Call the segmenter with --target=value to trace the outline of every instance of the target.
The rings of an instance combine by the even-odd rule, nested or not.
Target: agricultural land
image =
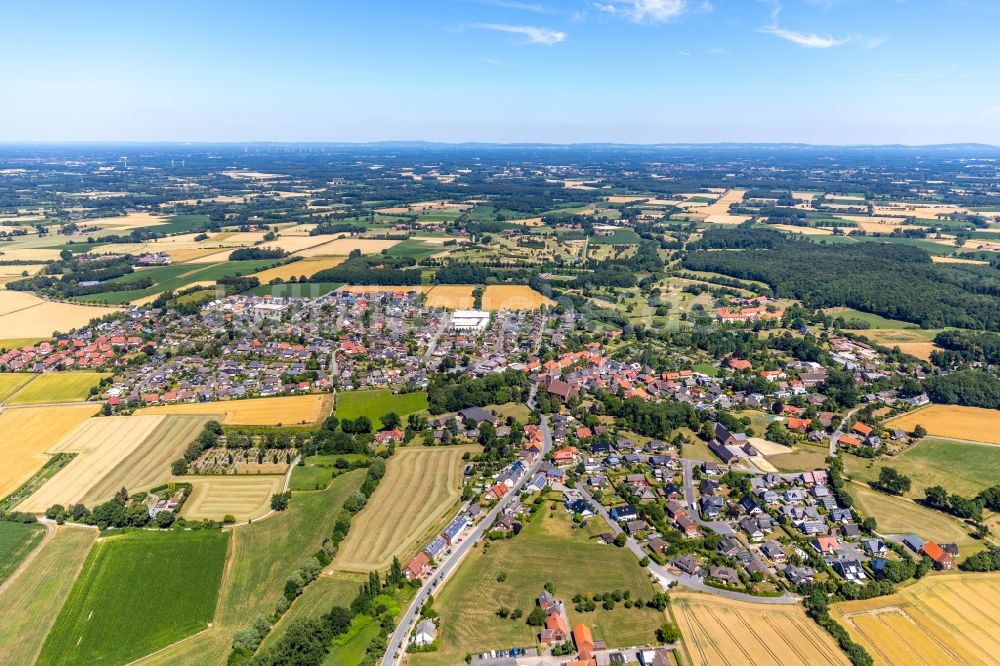
[[[942,576],[929,577],[902,588],[894,595],[869,600],[840,603],[831,607],[831,613],[849,632],[852,638],[867,648],[876,664],[888,666],[903,663],[987,665],[1000,663],[1000,620],[1000,577],[996,574],[949,574]]]
[[[685,652],[690,663],[696,666],[712,666],[716,664],[751,664],[763,666],[770,664],[796,664],[807,666],[817,664],[840,665],[849,663],[830,637],[797,606],[767,606],[702,594],[681,592],[671,595],[671,613],[676,619],[683,638]]]
[[[388,460],[385,477],[361,513],[355,518],[352,529],[340,549],[333,566],[338,569],[361,572],[386,569],[394,556],[403,561],[453,515],[462,487],[463,454],[476,452],[477,447],[450,446],[446,447],[401,448]]]
[[[141,415],[206,415],[220,417],[225,425],[284,425],[315,424],[327,416],[331,409],[331,398],[327,395],[302,395],[285,397],[263,398],[206,403],[187,403],[146,407],[135,412]]]
[[[206,628],[214,614],[230,536],[224,532],[206,530],[186,533],[161,533],[137,532],[100,539],[91,552],[42,650],[40,662],[56,664],[127,663]]]

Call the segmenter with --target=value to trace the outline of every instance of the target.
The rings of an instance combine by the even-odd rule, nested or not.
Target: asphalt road
[[[551,449],[552,441],[547,418],[542,415],[541,428],[544,437],[543,450],[512,490],[494,507],[485,516],[470,533],[466,534],[461,542],[435,572],[432,577],[426,580],[403,615],[388,642],[387,650],[382,660],[382,666],[393,666],[404,653],[410,632],[417,620],[419,611],[431,593],[446,582],[472,548],[482,537],[504,509],[517,497],[525,485],[540,469],[544,461],[545,454]],[[534,385],[528,402],[529,406],[534,406],[535,387]]]

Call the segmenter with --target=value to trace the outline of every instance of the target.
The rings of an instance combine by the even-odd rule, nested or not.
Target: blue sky
[[[1000,3],[987,0],[392,0],[289,2],[56,2],[8,0],[0,4],[5,65],[0,69],[0,140],[368,141],[373,140],[632,142],[800,141],[815,143],[929,143],[970,141],[1000,144]]]

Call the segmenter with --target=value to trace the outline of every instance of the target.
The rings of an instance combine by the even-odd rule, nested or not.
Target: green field
[[[833,318],[841,317],[847,320],[855,319],[869,323],[871,329],[919,329],[918,325],[912,323],[889,319],[880,316],[876,314],[864,312],[850,308],[845,307],[843,308],[835,308],[826,310],[826,313]],[[862,329],[859,331],[863,334],[866,329]]]
[[[56,534],[40,548],[39,552],[16,579],[0,592],[0,608],[4,608],[4,621],[0,623],[0,664],[36,664],[40,650],[66,599],[97,535],[97,530],[72,527],[56,528]]]
[[[0,340],[0,350],[8,350],[16,348],[20,348],[29,345],[34,345],[44,339],[42,338],[5,338]]]
[[[335,605],[349,607],[363,583],[368,579],[362,575],[336,572],[332,575],[322,575],[309,585],[274,627],[261,646],[267,648],[282,636],[293,621],[301,618],[310,619],[326,613]]]
[[[876,480],[882,467],[891,467],[912,478],[912,488],[908,496],[923,499],[925,487],[942,485],[950,491],[970,498],[987,487],[1000,484],[1000,446],[990,445],[978,445],[937,438],[925,438],[894,457],[870,460],[844,455],[845,467],[852,478],[868,482]]]
[[[387,253],[389,256],[400,257],[411,257],[417,260],[423,259],[432,255],[448,249],[440,245],[432,245],[416,239],[408,239],[388,248]]]
[[[829,454],[829,448],[825,446],[815,446],[807,444],[800,444],[790,453],[770,456],[766,459],[781,472],[788,472],[809,471],[826,467],[825,459]],[[763,430],[758,435],[763,436]]]
[[[304,465],[297,465],[293,468],[289,488],[294,491],[302,491],[321,490],[326,488],[332,479],[345,470],[339,469],[334,465],[339,458],[351,462],[360,459],[365,460],[365,456],[357,454],[348,455],[322,455],[306,457]]]
[[[984,545],[982,541],[978,541],[969,536],[969,531],[956,519],[945,514],[919,505],[909,500],[893,497],[874,490],[863,484],[852,483],[847,485],[848,492],[855,501],[855,508],[860,509],[862,515],[875,517],[877,524],[877,531],[881,534],[915,534],[926,540],[933,540],[939,543],[958,543],[962,557],[983,549]]]
[[[596,245],[636,245],[641,243],[641,239],[635,231],[631,229],[620,229],[610,236],[591,236],[590,243]]]
[[[106,302],[110,304],[121,304],[170,290],[178,291],[195,282],[206,281],[215,281],[240,274],[245,275],[263,270],[281,262],[271,259],[227,262],[208,264],[177,264],[145,269],[114,279],[108,282],[125,283],[134,282],[141,278],[148,277],[157,283],[147,289],[131,289],[123,291],[115,291],[101,292],[71,299],[86,302]]]
[[[20,405],[74,402],[84,401],[89,395],[90,389],[98,384],[108,374],[93,372],[50,372],[39,375],[34,375],[35,379],[11,396],[7,402],[8,405]]]
[[[600,608],[590,613],[575,613],[571,599],[576,594],[629,590],[634,598],[650,599],[656,590],[634,556],[629,551],[597,543],[593,537],[607,528],[601,520],[592,520],[584,529],[576,528],[559,502],[546,499],[547,504],[516,538],[476,546],[444,589],[436,597],[434,607],[441,615],[440,652],[410,655],[413,666],[461,664],[465,653],[515,646],[534,646],[537,640],[537,630],[521,620],[500,619],[496,614],[498,607],[520,608],[526,618],[547,581],[554,584],[556,597],[566,600],[571,627],[580,622],[590,625],[595,639],[604,639],[609,647],[648,644],[655,640],[654,631],[665,621],[662,614],[650,609],[628,609],[620,602],[611,612]],[[501,573],[507,575],[503,583],[496,580]]]
[[[204,629],[213,618],[230,535],[213,529],[195,532],[137,532],[100,539],[92,550],[42,650],[40,662],[50,664],[124,664]]]
[[[381,425],[381,417],[387,413],[394,412],[405,420],[406,415],[426,410],[428,406],[426,392],[419,392],[400,394],[395,394],[389,389],[368,391],[357,391],[338,393],[336,397],[336,408],[335,412],[338,419],[355,419],[361,416],[367,416],[371,421],[374,429],[379,429]]]
[[[36,377],[38,375],[23,373],[0,373],[0,405],[11,396]]]
[[[287,510],[264,521],[232,530],[232,556],[223,581],[212,628],[181,644],[170,648],[143,662],[147,664],[224,664],[229,652],[233,633],[246,626],[258,615],[270,615],[283,591],[285,579],[301,563],[312,556],[332,531],[339,510],[351,492],[358,489],[366,472],[361,469],[339,475],[326,490],[295,494]],[[288,611],[293,613],[298,599]]]
[[[209,216],[200,214],[178,214],[170,217],[165,224],[158,225],[153,229],[157,232],[167,235],[189,232],[209,222]]]
[[[44,527],[38,523],[29,524],[0,521],[0,583],[7,579],[40,541],[45,531]]]

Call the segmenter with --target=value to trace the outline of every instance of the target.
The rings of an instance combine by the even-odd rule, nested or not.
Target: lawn
[[[7,521],[0,521],[0,583],[7,579],[40,541],[45,531],[44,527],[36,523],[30,524],[18,523]]]
[[[101,539],[92,550],[43,648],[39,661],[48,664],[124,664],[204,629],[213,619],[230,535],[215,529],[195,532],[136,532]]]
[[[8,399],[7,405],[23,405],[74,402],[84,401],[89,395],[90,389],[98,384],[108,374],[93,372],[51,372],[33,376],[34,380]]]
[[[256,615],[270,615],[283,591],[285,579],[302,562],[312,556],[333,529],[340,508],[351,492],[359,488],[365,474],[363,469],[338,476],[325,491],[294,494],[288,510],[264,521],[233,530],[231,559],[222,584],[212,628],[177,646],[170,648],[142,662],[148,664],[178,664],[225,663],[230,647],[233,633],[249,624]]]
[[[619,603],[611,612],[602,608],[590,613],[575,613],[571,599],[576,594],[629,590],[634,598],[650,599],[656,589],[634,556],[628,551],[596,542],[593,537],[607,528],[601,520],[593,520],[584,528],[575,528],[571,519],[556,499],[546,499],[546,504],[520,534],[512,539],[477,545],[442,591],[436,594],[435,608],[440,614],[442,623],[439,635],[441,650],[435,653],[411,655],[411,663],[417,666],[460,664],[466,653],[517,646],[534,646],[537,641],[537,629],[520,620],[501,619],[495,614],[498,607],[520,608],[526,618],[547,581],[554,585],[556,597],[567,601],[570,624],[584,623],[590,625],[595,639],[603,639],[611,647],[647,644],[655,640],[654,632],[664,621],[664,615],[648,608],[630,609]],[[501,574],[507,576],[502,583],[497,580]]]
[[[487,405],[484,409],[492,411],[502,418],[512,417],[522,424],[529,423],[533,418],[533,413],[531,409],[523,403],[510,402],[500,405]]]
[[[872,313],[863,312],[852,308],[842,307],[836,307],[834,308],[827,308],[824,312],[833,318],[842,317],[846,320],[860,320],[868,323],[872,329],[919,329],[918,325],[912,323],[888,319]],[[858,330],[863,334],[866,329]]]
[[[49,541],[44,544],[36,557],[30,562],[19,576],[0,592],[0,608],[4,608],[4,621],[0,623],[0,664],[36,664],[40,650],[66,599],[97,535],[97,530],[72,527],[60,527]]]
[[[357,391],[338,393],[336,397],[336,415],[338,419],[356,419],[361,416],[366,416],[370,419],[374,429],[379,429],[381,425],[381,417],[393,411],[405,421],[407,415],[425,410],[428,406],[426,392],[419,392],[400,394],[394,394],[389,388],[369,391]]]
[[[1000,446],[972,444],[937,438],[925,438],[894,457],[869,460],[848,455],[844,457],[845,465],[852,478],[868,482],[876,480],[882,467],[891,467],[913,479],[910,497],[923,498],[925,488],[937,485],[945,486],[950,491],[970,498],[986,487],[1000,484]]]

